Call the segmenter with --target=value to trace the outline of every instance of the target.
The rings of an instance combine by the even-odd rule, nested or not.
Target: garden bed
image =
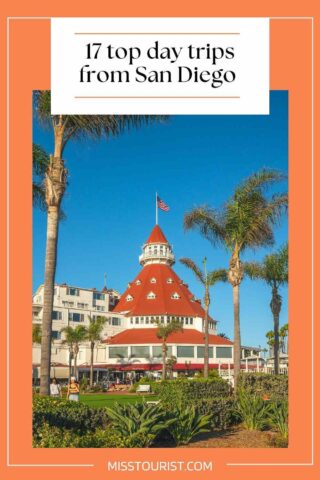
[[[203,434],[187,445],[181,446],[181,448],[275,448],[278,436],[276,432],[270,431],[247,430],[238,425],[234,427],[231,427],[226,430],[217,432],[210,432],[207,434]]]

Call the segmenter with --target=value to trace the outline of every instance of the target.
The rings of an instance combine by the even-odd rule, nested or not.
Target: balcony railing
[[[174,255],[170,253],[165,253],[161,252],[157,253],[151,253],[147,252],[142,254],[139,256],[139,261],[151,259],[166,259],[174,261]]]

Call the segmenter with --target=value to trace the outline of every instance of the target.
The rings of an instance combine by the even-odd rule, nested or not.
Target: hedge
[[[238,423],[238,419],[236,417],[234,413],[235,409],[235,401],[234,397],[218,397],[207,399],[203,399],[199,400],[194,404],[196,408],[199,413],[207,415],[208,414],[212,415],[211,424],[211,428],[215,430],[222,430],[226,429],[230,426]]]
[[[93,432],[81,433],[66,429],[50,426],[46,423],[44,423],[33,436],[33,447],[38,448],[120,448],[126,446],[125,441],[121,436],[108,427],[104,430],[102,429],[98,429]]]
[[[82,403],[68,401],[66,400],[47,397],[34,397],[33,402],[33,429],[35,433],[44,423],[52,427],[56,427],[70,429],[76,432],[82,432],[93,431],[97,428],[102,428],[109,422],[105,409],[93,409]]]
[[[190,403],[195,403],[200,400],[208,399],[216,397],[228,397],[230,394],[231,387],[224,379],[209,379],[199,378],[190,380],[186,379],[168,380],[164,381],[159,384],[158,391],[162,405],[169,409],[176,405],[185,406],[190,405]]]
[[[287,400],[288,396],[288,375],[277,375],[262,373],[240,373],[238,381],[238,387],[241,389],[245,389],[249,394],[253,394],[258,395],[264,397],[268,397],[272,401],[280,401]]]

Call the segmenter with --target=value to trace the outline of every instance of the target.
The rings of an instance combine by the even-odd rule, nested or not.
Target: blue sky
[[[274,168],[287,172],[288,160],[288,97],[286,91],[273,91],[271,95],[270,116],[171,116],[166,123],[156,124],[127,132],[116,138],[94,142],[70,142],[63,153],[69,173],[69,184],[63,202],[63,208],[68,218],[60,224],[56,281],[87,288],[103,288],[105,272],[108,286],[122,292],[139,271],[138,255],[155,222],[155,191],[170,207],[170,212],[159,212],[159,224],[173,246],[176,257],[175,271],[188,283],[191,290],[196,296],[204,296],[201,287],[186,268],[177,259],[188,256],[199,264],[206,255],[209,270],[227,267],[229,255],[223,248],[214,248],[196,232],[185,233],[183,229],[183,214],[197,205],[206,204],[218,207],[226,201],[236,186],[245,178],[263,167]],[[248,345],[266,345],[265,332],[272,328],[272,319],[269,305],[270,289],[262,283],[245,280],[241,286],[241,321],[242,343]],[[229,284],[218,284],[212,291],[211,315],[219,321],[218,329],[233,338],[232,290]],[[35,208],[33,215],[33,290],[43,283],[46,228],[46,215]],[[34,120],[33,141],[44,147],[48,153],[52,153],[53,137],[51,131],[42,129]],[[275,229],[276,248],[287,240],[287,220],[283,219],[280,226]],[[283,304],[280,320],[281,324],[287,323],[287,288],[282,288]],[[261,249],[245,254],[245,259],[258,260],[271,250]],[[284,191],[287,187],[285,182],[276,186],[275,191]]]

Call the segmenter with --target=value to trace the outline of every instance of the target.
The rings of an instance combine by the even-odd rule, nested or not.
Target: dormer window
[[[139,281],[138,279],[135,283],[137,284],[135,285],[140,285],[141,283],[140,279]]]
[[[126,297],[126,301],[129,302],[129,301],[133,301],[133,297],[131,295],[127,295]]]
[[[148,293],[147,298],[148,299],[155,299],[156,297],[155,293],[151,291],[151,292]]]
[[[156,278],[154,277],[150,279],[150,283],[154,283],[152,284],[156,283]]]
[[[171,297],[171,298],[177,300],[175,299],[180,299],[180,295],[176,292],[172,294]]]
[[[173,279],[171,278],[167,278],[167,282],[168,284],[172,284],[173,283]]]

